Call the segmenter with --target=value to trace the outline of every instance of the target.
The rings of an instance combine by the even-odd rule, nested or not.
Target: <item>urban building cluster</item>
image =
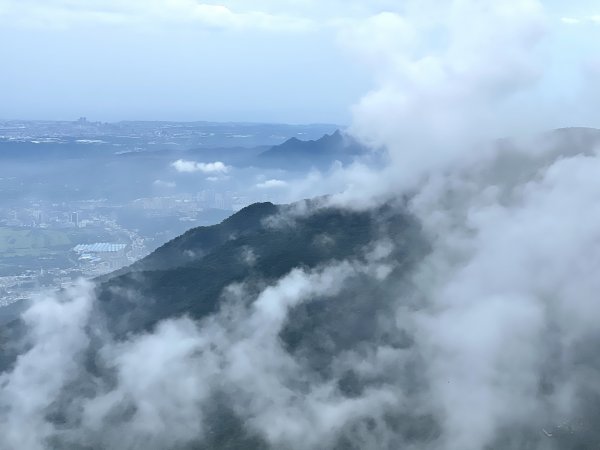
[[[141,198],[122,204],[102,199],[57,203],[37,201],[15,205],[0,207],[0,307],[29,297],[42,288],[58,287],[81,277],[92,277],[108,273],[138,260],[163,243],[193,226],[210,224],[220,220],[244,205],[245,198],[230,191],[220,193],[213,190],[203,190],[195,194],[183,194],[166,197],[153,197]],[[150,224],[157,218],[162,220],[156,229],[143,229],[143,225]],[[203,222],[203,214],[210,210],[223,211],[216,216],[211,216]],[[127,217],[121,217],[126,212]]]

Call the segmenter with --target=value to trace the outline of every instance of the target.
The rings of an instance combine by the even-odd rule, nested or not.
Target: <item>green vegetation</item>
[[[274,281],[296,267],[313,268],[347,258],[359,257],[364,247],[381,236],[392,236],[397,244],[398,260],[405,260],[405,255],[422,253],[422,245],[419,241],[418,228],[410,218],[402,214],[392,214],[384,208],[374,214],[365,212],[351,212],[334,209],[323,209],[309,215],[295,218],[291,223],[282,223],[274,228],[262,226],[262,220],[282,210],[269,203],[253,205],[239,212],[219,225],[193,229],[165,245],[131,267],[100,279],[99,294],[108,317],[118,318],[110,323],[117,334],[148,329],[164,318],[186,314],[196,318],[206,317],[220,308],[220,295],[225,287],[233,283],[244,281],[248,284]],[[244,254],[251,250],[256,259],[251,265],[245,261]],[[136,292],[139,300],[133,302],[127,292]]]
[[[65,268],[72,266],[74,254],[70,251],[76,244],[85,244],[97,242],[111,242],[115,241],[124,242],[129,238],[125,235],[121,235],[101,228],[75,228],[53,229],[16,227],[0,227],[0,276],[16,275],[26,270],[37,270],[48,267]]]
[[[0,227],[0,256],[38,256],[44,254],[51,253],[57,250],[63,250],[72,245],[72,241],[67,232],[59,230],[33,229],[6,227]]]
[[[397,328],[391,299],[401,288],[389,283],[405,283],[412,264],[421,258],[428,248],[422,238],[419,225],[407,214],[385,206],[371,212],[355,212],[333,208],[318,209],[300,216],[294,214],[264,223],[265,218],[285,212],[285,208],[262,202],[248,207],[216,226],[196,228],[166,244],[130,268],[98,281],[99,310],[104,314],[107,329],[118,339],[152,328],[163,319],[185,315],[197,319],[202,319],[219,310],[224,299],[221,295],[228,285],[242,281],[246,295],[234,298],[242,307],[249,305],[260,291],[296,267],[312,269],[333,264],[346,259],[365,261],[364,251],[375,241],[388,238],[395,243],[389,257],[395,272],[386,283],[370,276],[356,275],[340,284],[340,291],[327,296],[325,301],[318,296],[292,307],[279,336],[285,351],[301,362],[314,379],[335,380],[341,393],[348,397],[358,397],[365,390],[383,383],[391,383],[399,374],[393,371],[372,379],[350,369],[338,382],[332,361],[343,352],[376,342],[398,349],[407,349],[413,345],[410,337],[388,332]],[[221,401],[215,401],[207,415],[209,432],[205,441],[192,444],[185,449],[231,449],[262,450],[269,447],[259,438],[249,434],[242,420],[229,410],[228,396]],[[433,418],[427,415],[407,416],[400,412],[385,418],[391,428],[415,441],[427,442],[439,431]],[[414,361],[408,374],[402,374],[409,389],[421,390],[418,361]],[[333,447],[337,450],[355,450],[360,448],[350,440],[342,440]]]

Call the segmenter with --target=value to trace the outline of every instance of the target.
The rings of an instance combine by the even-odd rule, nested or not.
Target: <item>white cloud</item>
[[[562,17],[561,20],[562,23],[569,25],[576,25],[581,23],[582,22],[578,19],[570,17]]]
[[[314,27],[313,21],[307,18],[294,16],[283,13],[275,14],[266,11],[244,10],[246,9],[235,10],[224,4],[217,4],[192,0],[132,0],[125,2],[114,0],[83,2],[77,2],[58,0],[1,0],[0,5],[0,18],[15,23],[30,26],[60,28],[79,25],[83,23],[101,23],[146,26],[150,25],[174,23],[196,25],[211,28],[220,28],[234,30],[246,30],[251,29],[278,32],[291,32],[308,30]]]
[[[379,257],[366,264],[353,261],[341,261],[324,268],[312,270],[295,269],[258,293],[251,294],[239,285],[230,286],[221,312],[199,323],[186,318],[164,320],[151,332],[134,335],[117,342],[102,334],[93,315],[95,298],[92,286],[85,285],[69,290],[60,298],[46,296],[25,314],[29,348],[9,370],[0,374],[0,447],[43,450],[49,439],[65,445],[72,439],[100,448],[157,449],[184,447],[204,436],[206,415],[211,413],[211,398],[219,393],[227,395],[232,408],[253,432],[257,432],[276,448],[310,449],[320,447],[346,424],[397,404],[396,395],[385,388],[369,389],[357,399],[342,396],[334,383],[314,380],[309,385],[301,363],[284,350],[280,336],[292,308],[317,298],[323,301],[339,293],[346,281],[357,276],[380,273]],[[101,347],[96,363],[111,369],[111,383],[96,378],[81,392],[77,383],[89,377],[85,358],[91,335]],[[57,426],[48,415],[48,408],[58,404],[70,406],[62,411],[67,422]]]
[[[262,11],[250,11],[238,12],[222,4],[199,3],[193,0],[173,0],[167,4],[175,20],[196,21],[201,24],[211,27],[233,29],[257,29],[273,31],[299,31],[311,28],[312,24],[308,19],[288,16],[283,14],[277,15]],[[166,8],[161,2],[160,9]]]
[[[224,174],[228,173],[231,169],[231,167],[226,165],[222,162],[219,161],[207,163],[184,160],[179,159],[171,164],[173,168],[177,171],[181,173],[191,173],[200,172],[206,174]]]
[[[555,391],[540,398],[538,386],[556,355],[572,355],[577,347],[595,342],[593,319],[598,311],[599,232],[594,225],[600,220],[599,187],[593,175],[600,165],[600,156],[583,133],[561,141],[557,134],[529,142],[527,147],[508,149],[488,144],[493,138],[534,131],[539,125],[526,107],[529,100],[539,109],[538,87],[544,78],[547,62],[538,46],[547,34],[547,15],[540,2],[534,0],[491,2],[457,0],[439,6],[444,20],[415,17],[377,17],[356,28],[342,31],[341,40],[358,53],[374,70],[377,87],[360,101],[355,110],[353,131],[367,142],[387,150],[390,164],[381,171],[358,164],[324,174],[312,172],[304,183],[303,195],[319,188],[339,193],[332,200],[349,207],[372,208],[374,204],[417,192],[409,205],[432,243],[432,251],[415,275],[417,301],[421,310],[413,316],[417,342],[429,367],[423,374],[429,384],[437,413],[442,419],[441,439],[434,448],[469,450],[493,447],[501,432],[526,424],[538,432],[545,424],[574,417],[580,389],[598,390],[595,376],[581,376],[566,360],[558,363],[566,378],[553,379]],[[574,88],[566,83],[556,89],[563,94]],[[406,309],[398,304],[398,317],[405,317]],[[426,37],[433,28],[439,41]],[[593,357],[588,356],[585,364],[594,365]],[[372,44],[365,37],[373,34]]]
[[[593,15],[585,17],[582,19],[571,17],[563,17],[561,18],[561,22],[567,25],[571,25],[592,24],[599,24],[600,26],[600,15]]]
[[[263,182],[256,184],[256,187],[260,189],[274,189],[283,188],[288,186],[288,183],[282,180],[276,179],[270,179]]]
[[[338,40],[342,47],[348,50],[353,54],[357,56],[375,72],[382,72],[392,67],[403,57],[411,57],[417,38],[417,32],[410,20],[399,14],[390,12],[384,12],[365,18],[346,20],[340,20],[336,22],[339,32]]]
[[[374,198],[384,199],[395,189],[401,190],[412,186],[431,174],[465,159],[477,159],[475,148],[492,139],[513,134],[516,130],[527,129],[533,117],[528,111],[532,97],[526,94],[536,90],[544,75],[543,57],[537,46],[546,36],[547,16],[542,4],[536,0],[515,0],[487,4],[474,0],[456,0],[441,4],[437,2],[407,2],[406,14],[388,12],[340,25],[339,41],[350,51],[354,51],[373,72],[376,86],[353,107],[353,121],[350,132],[374,148],[385,148],[390,162],[385,169],[373,171],[361,164],[331,171],[327,174],[311,173],[307,182],[298,186],[300,198],[325,187],[346,205],[355,207],[368,206]]]
[[[175,188],[177,183],[168,181],[160,180],[155,180],[153,183],[154,186],[161,188]]]
[[[91,313],[93,298],[93,284],[85,282],[81,282],[69,288],[60,296],[44,294],[35,299],[33,306],[23,315],[23,320],[29,331],[30,339],[34,345],[20,356],[17,364],[11,373],[0,373],[0,421],[3,431],[0,441],[2,448],[25,448],[35,450],[44,450],[47,438],[54,432],[53,426],[47,421],[45,412],[51,407],[53,401],[68,384],[76,379],[84,350],[91,340],[84,327]],[[27,432],[23,424],[30,424],[34,432]]]

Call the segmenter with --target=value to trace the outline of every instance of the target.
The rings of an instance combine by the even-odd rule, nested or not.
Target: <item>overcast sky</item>
[[[381,0],[228,0],[215,1],[177,0],[0,0],[0,119],[74,119],[85,115],[91,120],[199,120],[307,123],[324,122],[347,124],[351,121],[351,107],[379,82],[377,53],[393,44],[395,33],[402,34],[393,18],[407,16],[412,20],[443,13],[444,0],[401,1]],[[541,45],[548,70],[534,94],[542,101],[568,101],[565,85],[579,86],[587,75],[592,80],[600,71],[600,4],[594,0],[568,1],[544,1],[547,37]],[[443,32],[433,26],[424,42],[433,50],[444,45]],[[385,18],[373,25],[373,18]]]

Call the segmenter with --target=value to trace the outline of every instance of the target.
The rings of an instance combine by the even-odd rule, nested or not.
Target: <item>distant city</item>
[[[260,153],[289,139],[312,140],[337,130],[335,125],[285,125],[218,123],[131,122],[109,123],[94,122],[82,117],[74,121],[0,121],[0,307],[31,297],[39,289],[60,287],[80,277],[96,277],[130,264],[191,227],[215,224],[252,202],[265,200],[276,201],[280,199],[277,189],[283,182],[264,183],[264,177],[284,178],[287,172],[279,167],[255,170]],[[216,173],[187,173],[173,169],[173,161],[182,159],[206,164],[219,160]]]
[[[105,199],[69,203],[51,204],[33,202],[20,208],[0,208],[0,275],[0,307],[20,300],[42,287],[53,287],[62,285],[80,277],[91,277],[104,274],[129,264],[146,255],[157,246],[173,237],[177,233],[164,234],[159,231],[153,235],[123,226],[119,221],[117,212],[121,209],[137,210],[155,218],[172,219],[181,222],[180,230],[200,224],[209,225],[226,217],[236,208],[243,206],[243,198],[228,192],[201,191],[195,197],[183,195],[170,197],[139,198],[125,205],[112,204]],[[208,210],[214,213],[202,221],[202,214]]]
[[[303,140],[318,139],[324,134],[334,130],[339,126],[330,124],[301,125],[238,123],[199,122],[162,122],[128,121],[112,123],[100,122],[89,120],[84,116],[75,121],[36,121],[0,120],[0,141],[47,143],[107,144],[133,151],[144,151],[153,149],[202,147],[206,148],[267,146],[280,144],[291,137],[296,137]]]

